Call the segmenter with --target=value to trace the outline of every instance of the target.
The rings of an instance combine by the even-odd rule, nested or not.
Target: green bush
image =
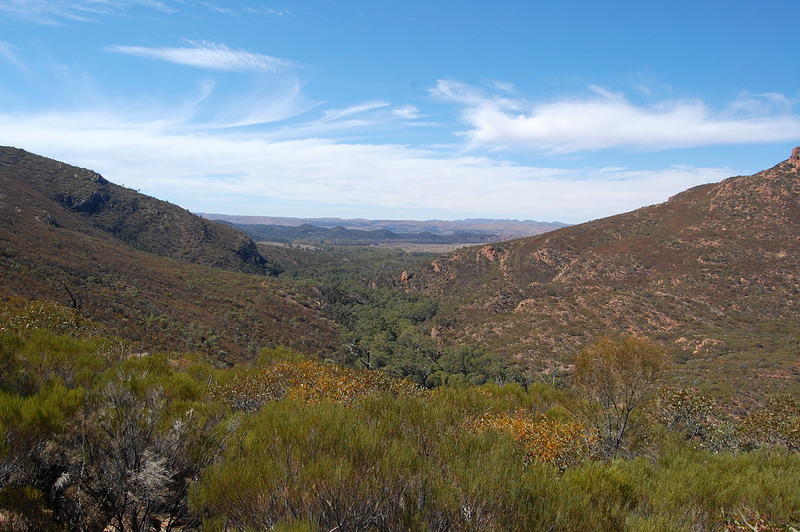
[[[297,361],[294,351],[269,349],[259,366],[218,369],[198,356],[182,354],[133,354],[119,341],[65,336],[37,329],[22,335],[0,333],[0,526],[44,530],[104,528],[238,530],[527,530],[606,531],[785,530],[800,526],[800,459],[795,442],[799,403],[793,396],[778,397],[743,419],[718,422],[698,391],[673,389],[654,404],[654,415],[636,418],[636,434],[647,446],[626,445],[627,459],[598,460],[573,428],[581,427],[576,392],[539,383],[526,387],[514,383],[469,385],[469,376],[486,371],[483,351],[470,349],[453,350],[442,363],[444,377],[462,376],[464,385],[423,389],[379,371],[348,368],[310,360]],[[248,381],[277,392],[252,407],[235,411],[224,392]],[[607,368],[621,391],[638,370],[613,364]],[[637,388],[636,414],[652,387]],[[733,443],[718,446],[722,434]],[[614,401],[594,408],[613,408]],[[584,394],[581,406],[593,399]]]

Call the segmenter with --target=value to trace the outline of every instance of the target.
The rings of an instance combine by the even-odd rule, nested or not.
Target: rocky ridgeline
[[[693,356],[728,353],[742,337],[755,338],[759,333],[755,324],[775,321],[800,320],[800,300],[795,296],[800,276],[800,147],[793,149],[788,160],[754,175],[733,177],[717,183],[698,186],[674,196],[668,202],[536,236],[485,246],[465,248],[418,269],[406,272],[400,284],[407,290],[418,290],[443,300],[444,313],[436,336],[454,342],[480,342],[531,362],[544,355],[570,356],[593,335],[623,332],[653,336]]]

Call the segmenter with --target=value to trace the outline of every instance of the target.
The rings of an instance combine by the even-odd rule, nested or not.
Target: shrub
[[[263,369],[241,371],[226,383],[213,389],[213,395],[225,399],[235,410],[255,411],[266,402],[289,397],[311,402],[326,400],[345,403],[349,403],[367,394],[378,392],[388,392],[396,396],[405,396],[419,393],[419,388],[409,381],[392,378],[379,371],[365,370],[357,370],[336,365],[307,360],[300,362],[278,362]]]
[[[481,432],[492,430],[508,434],[524,448],[528,460],[537,460],[557,466],[562,470],[582,462],[591,456],[597,443],[597,436],[581,423],[573,421],[556,421],[541,417],[537,419],[519,411],[512,414],[488,415],[475,420],[470,427],[472,431]]]
[[[766,406],[751,413],[742,421],[739,427],[739,433],[741,444],[745,449],[753,449],[761,447],[778,445],[795,452],[800,452],[800,398],[786,394],[770,398]]]
[[[96,333],[99,326],[82,315],[78,310],[47,301],[35,301],[27,302],[20,300],[5,300],[0,302],[0,333],[9,332],[25,336],[38,329],[44,329],[59,335],[76,335]]]
[[[666,387],[659,391],[656,404],[656,420],[670,430],[682,432],[687,439],[698,438],[702,440],[706,439],[713,425],[712,415],[715,404],[713,400],[695,388],[685,389]]]

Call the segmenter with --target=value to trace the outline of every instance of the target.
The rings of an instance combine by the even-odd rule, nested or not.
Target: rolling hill
[[[200,264],[249,273],[276,273],[273,266],[260,254],[251,239],[225,225],[206,220],[177,206],[110,182],[94,171],[77,167],[10,147],[0,147],[0,177],[7,187],[14,181],[53,203],[50,213],[44,204],[38,215],[50,225],[70,224],[62,213],[66,211],[77,216],[84,222],[139,250]]]
[[[703,373],[730,373],[731,379],[719,378],[718,386],[741,377],[747,381],[800,387],[800,364],[797,359],[800,337],[800,151],[795,149],[788,160],[752,176],[740,176],[686,190],[664,203],[536,236],[490,245],[465,248],[400,276],[398,283],[407,290],[425,292],[441,301],[441,310],[432,333],[446,343],[478,342],[535,366],[565,362],[593,336],[611,333],[645,334],[676,347],[677,372],[686,374],[686,379],[701,382]]]
[[[110,331],[134,341],[144,349],[180,349],[247,357],[261,346],[286,345],[307,352],[330,352],[338,347],[338,333],[333,323],[320,315],[310,294],[264,274],[273,269],[248,237],[231,228],[201,219],[178,207],[110,183],[95,173],[11,148],[0,148],[0,296],[50,300],[78,307],[84,315],[108,327]]]

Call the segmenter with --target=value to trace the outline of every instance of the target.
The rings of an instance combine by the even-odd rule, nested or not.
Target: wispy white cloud
[[[388,107],[392,104],[388,102],[382,101],[370,101],[340,109],[331,109],[324,111],[324,115],[321,121],[329,122],[338,120],[355,115],[362,114],[366,112]]]
[[[10,63],[19,69],[27,72],[27,67],[19,58],[16,52],[16,47],[9,43],[4,41],[0,41],[0,58],[1,58]]]
[[[457,155],[393,144],[362,144],[315,137],[292,140],[275,139],[260,133],[184,128],[179,117],[173,120],[148,120],[137,117],[87,111],[78,113],[17,114],[0,112],[0,144],[10,144],[98,170],[108,178],[162,197],[173,199],[192,210],[221,210],[218,202],[228,199],[238,212],[308,215],[347,206],[348,215],[372,216],[505,217],[560,220],[574,222],[620,212],[663,200],[682,189],[735,173],[727,169],[674,167],[646,171],[588,168],[574,170],[520,165],[487,157]],[[304,204],[302,211],[284,206]],[[284,205],[278,211],[266,205]]]
[[[277,16],[281,17],[284,16],[288,16],[292,14],[290,10],[284,9],[273,8],[265,6],[246,6],[242,8],[242,12],[253,14],[259,14]]]
[[[227,15],[235,15],[237,12],[229,7],[210,2],[202,1],[197,1],[198,4],[202,6],[215,13]]]
[[[678,100],[660,101],[647,105],[635,105],[623,95],[593,86],[590,96],[539,103],[488,94],[475,87],[449,80],[440,80],[431,91],[434,96],[461,106],[461,120],[470,128],[464,132],[473,146],[518,147],[553,153],[566,153],[622,147],[650,150],[703,146],[776,142],[800,139],[800,115],[793,112],[793,102],[778,94],[747,96],[730,103],[726,108],[716,111],[700,100]]]
[[[175,8],[167,3],[157,0],[2,0],[0,4],[0,11],[24,19],[43,24],[54,25],[70,21],[87,22],[94,21],[105,15],[117,14],[133,7],[144,7],[164,12],[176,12]]]
[[[314,108],[318,104],[308,99],[303,93],[303,83],[293,75],[280,78],[270,78],[264,86],[259,84],[247,94],[238,94],[236,98],[223,95],[216,96],[210,91],[194,108],[199,116],[193,122],[196,128],[214,129],[219,128],[231,128],[275,123],[297,116]]]
[[[501,91],[508,93],[512,93],[516,91],[516,88],[514,84],[510,82],[503,81],[497,80],[493,80],[492,84],[495,88]]]
[[[767,116],[776,114],[791,117],[796,101],[782,94],[776,93],[764,93],[755,95],[743,93],[740,97],[731,103],[729,107],[734,111],[751,116]]]
[[[184,47],[151,47],[118,45],[107,47],[108,51],[112,52],[166,61],[184,65],[207,69],[238,72],[276,71],[282,69],[292,68],[297,66],[290,61],[262,54],[233,49],[224,44],[209,42],[191,42],[192,46]]]
[[[343,108],[322,109],[322,117],[304,121],[287,126],[266,134],[273,138],[285,139],[290,138],[316,137],[347,133],[353,138],[358,132],[362,134],[368,131],[372,132],[383,127],[396,128],[398,124],[405,126],[420,127],[438,126],[441,124],[417,120],[425,116],[414,105],[408,105],[393,107],[390,102],[380,101],[367,101]],[[308,105],[304,110],[308,110],[321,104]]]
[[[243,15],[261,15],[282,17],[292,15],[289,10],[257,5],[249,5],[201,0],[0,0],[0,11],[20,19],[48,25],[60,25],[71,22],[96,22],[109,15],[119,15],[128,13],[135,8],[149,9],[164,13],[189,12],[196,6],[214,13],[232,16]]]
[[[413,105],[405,105],[392,109],[392,114],[401,118],[408,120],[415,120],[423,116],[417,107]]]

